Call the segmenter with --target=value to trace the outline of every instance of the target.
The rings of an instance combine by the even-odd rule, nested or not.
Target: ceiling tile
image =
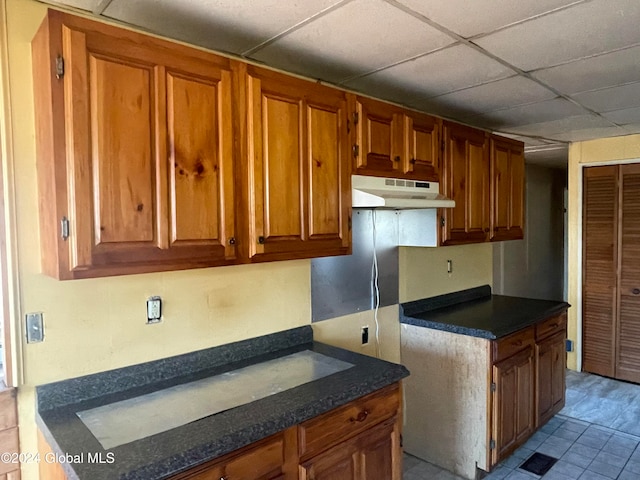
[[[515,133],[528,134],[532,133],[528,131],[519,131],[516,127],[562,119],[568,117],[580,115],[585,113],[583,109],[564,99],[560,98],[550,100],[506,109],[492,112],[474,117],[469,117],[468,121],[477,124],[483,125],[493,129],[507,129]]]
[[[636,0],[593,0],[501,30],[474,41],[479,45],[510,63],[526,71],[555,65],[572,60],[640,43],[640,29],[638,25],[640,18],[640,3]]]
[[[623,125],[622,127],[626,132],[634,134],[640,133],[640,123],[634,123],[636,124],[631,124]]]
[[[239,54],[257,45],[330,6],[340,2],[338,0],[322,0],[286,2],[279,0],[253,0],[249,2],[240,2],[234,0],[151,0],[113,0],[103,15],[143,27],[156,33],[213,49]]]
[[[585,114],[583,115],[576,115],[549,121],[528,124],[510,128],[509,131],[517,134],[541,136],[549,136],[555,133],[563,133],[577,130],[603,128],[613,127],[612,123],[596,115]]]
[[[593,91],[572,95],[572,98],[587,107],[599,112],[604,112],[640,106],[640,82]]]
[[[493,60],[474,49],[464,45],[459,44],[394,66],[369,75],[346,82],[346,86],[374,95],[387,97],[390,89],[397,89],[407,102],[421,109],[419,102],[426,98],[510,76],[514,74],[512,70]]]
[[[575,0],[520,0],[516,1],[510,0],[476,0],[472,1],[466,0],[398,0],[404,5],[464,37],[469,37],[483,33],[488,33],[496,29],[555,9],[575,2]]]
[[[640,123],[640,107],[635,107],[603,113],[603,116],[620,125]]]
[[[254,53],[251,57],[267,64],[313,77],[337,82],[359,74],[365,73],[445,46],[454,42],[451,38],[423,22],[382,0],[355,0],[335,10],[286,35]]]
[[[446,94],[430,99],[429,102],[441,112],[445,111],[460,116],[466,116],[484,113],[519,105],[538,102],[556,97],[552,91],[522,76],[512,77],[480,85]]]
[[[640,45],[568,63],[547,69],[541,70],[531,73],[537,78],[560,91],[567,94],[571,94],[637,81],[640,77]]]
[[[89,11],[93,11],[103,0],[54,0],[50,3],[55,3],[70,6]]]
[[[552,134],[552,138],[563,141],[574,142],[589,140],[597,138],[602,138],[627,135],[627,133],[623,128],[611,126],[612,127],[607,127],[590,129],[578,130],[564,133]]]

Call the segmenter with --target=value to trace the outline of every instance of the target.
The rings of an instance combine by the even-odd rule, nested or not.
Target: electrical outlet
[[[367,345],[369,342],[369,327],[367,326],[363,326],[362,328],[361,335],[362,345]]]
[[[159,323],[161,321],[162,313],[162,301],[161,297],[157,296],[153,296],[147,299],[147,324]]]

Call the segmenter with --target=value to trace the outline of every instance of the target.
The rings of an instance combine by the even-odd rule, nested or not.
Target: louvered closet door
[[[621,209],[619,246],[620,250],[619,312],[616,364],[616,377],[620,379],[640,383],[640,164],[620,165],[620,189]]]
[[[618,207],[617,188],[617,166],[584,168],[583,239],[583,370],[607,376],[615,376],[615,345],[617,292],[616,288],[617,276],[616,272],[617,254],[617,211]]]

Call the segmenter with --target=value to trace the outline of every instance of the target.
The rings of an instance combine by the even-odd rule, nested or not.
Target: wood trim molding
[[[4,357],[3,361],[5,378],[5,383],[9,386],[16,386],[22,382],[22,371],[20,333],[20,309],[17,238],[15,196],[13,142],[12,115],[10,94],[6,0],[0,0],[0,71],[0,278],[2,293],[2,312]]]

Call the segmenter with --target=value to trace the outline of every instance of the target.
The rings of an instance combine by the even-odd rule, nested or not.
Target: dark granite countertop
[[[400,318],[401,323],[489,339],[498,339],[539,322],[549,317],[565,311],[570,305],[565,302],[533,299],[498,295],[492,295],[490,286],[484,286],[440,296],[405,303],[401,305]]]
[[[66,455],[72,462],[62,464],[69,479],[92,480],[144,480],[163,479],[257,441],[396,382],[410,374],[405,367],[313,341],[313,334],[310,325],[278,333],[165,359],[37,387],[37,423],[56,455]],[[101,445],[75,413],[252,365],[305,350],[309,350],[353,364],[351,368],[201,419],[177,428],[106,450]],[[113,458],[113,463],[88,463],[88,455],[101,454],[104,461]]]

